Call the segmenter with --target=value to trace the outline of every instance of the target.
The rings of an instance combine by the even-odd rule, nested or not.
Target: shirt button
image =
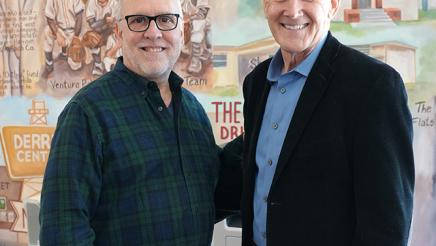
[[[281,88],[280,90],[281,94],[284,94],[286,92],[286,88]]]
[[[145,91],[142,91],[141,94],[143,96],[145,96]]]
[[[268,165],[271,166],[273,162],[272,161],[270,158],[268,161]]]
[[[262,234],[263,239],[266,239],[266,233],[264,231]]]
[[[156,109],[160,112],[164,111],[163,110],[163,107],[161,106],[160,106]]]
[[[278,128],[278,124],[277,123],[273,123],[272,125],[273,129],[277,129]]]
[[[264,198],[263,196],[263,200],[266,204],[268,201],[268,197],[266,195]]]

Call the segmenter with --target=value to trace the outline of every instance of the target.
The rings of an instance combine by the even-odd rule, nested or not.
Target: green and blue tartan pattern
[[[210,245],[214,220],[214,190],[218,173],[218,159],[211,127],[206,114],[196,98],[181,86],[182,79],[173,73],[169,76],[173,97],[174,116],[165,108],[155,83],[131,72],[123,65],[121,58],[117,63],[114,71],[108,73],[81,90],[69,102],[59,117],[44,178],[40,214],[41,227],[40,240],[42,245]]]

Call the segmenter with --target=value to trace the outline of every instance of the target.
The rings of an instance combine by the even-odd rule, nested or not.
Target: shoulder
[[[196,120],[200,120],[202,122],[209,122],[209,120],[207,116],[207,114],[202,105],[196,97],[191,92],[186,89],[182,87],[182,99],[184,103],[183,103],[186,112],[190,112],[187,114],[196,119]]]
[[[108,72],[97,79],[91,82],[87,85],[81,89],[72,97],[71,101],[85,107],[101,104],[103,102],[112,100],[116,100],[117,96],[116,94],[127,90],[127,87],[123,81],[112,72]]]
[[[350,47],[342,45],[341,50],[336,60],[332,63],[332,67],[337,79],[345,81],[350,85],[368,87],[380,86],[387,87],[397,86],[403,83],[400,75],[394,68],[387,64]]]
[[[189,105],[194,107],[195,108],[201,108],[202,110],[202,107],[200,103],[193,93],[186,89],[187,88],[182,87],[181,90],[182,97],[184,101],[188,103]]]

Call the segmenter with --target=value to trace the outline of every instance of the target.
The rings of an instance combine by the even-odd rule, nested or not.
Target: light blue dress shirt
[[[254,210],[253,231],[253,239],[257,246],[265,246],[267,234],[266,229],[268,195],[284,140],[297,103],[308,76],[325,42],[328,33],[326,33],[309,56],[305,59],[297,66],[289,72],[282,74],[283,62],[281,51],[279,49],[272,59],[268,69],[267,78],[271,83],[271,87],[267,101],[257,145],[256,154],[256,164],[258,168],[255,184],[254,199],[253,206]]]

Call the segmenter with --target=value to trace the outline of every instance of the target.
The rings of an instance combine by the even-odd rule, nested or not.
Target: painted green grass
[[[366,29],[352,28],[351,24],[346,23],[342,22],[332,22],[330,28],[330,30],[334,33],[343,32],[353,36],[359,37],[363,37],[367,35],[368,34],[368,30]]]
[[[436,10],[432,10],[424,11],[420,10],[418,16],[419,19],[418,20],[408,21],[404,21],[394,22],[399,26],[409,26],[420,25],[423,23],[435,23],[436,25]]]
[[[419,13],[419,18],[421,21],[425,21],[429,20],[433,21],[436,20],[436,9],[431,9],[433,10],[424,11],[420,10]]]
[[[216,87],[211,91],[208,93],[215,96],[237,96],[241,94],[240,90],[238,87],[234,86],[227,86],[225,87]]]

